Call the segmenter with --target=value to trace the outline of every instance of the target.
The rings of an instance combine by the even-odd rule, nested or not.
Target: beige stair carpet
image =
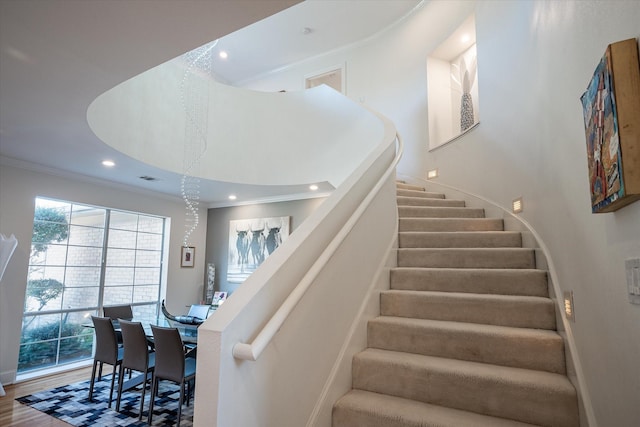
[[[355,356],[353,362],[353,389],[334,404],[333,427],[477,427],[527,426],[578,427],[579,421],[576,390],[566,376],[564,342],[556,330],[555,306],[549,297],[546,271],[536,269],[534,251],[522,247],[521,233],[504,231],[502,219],[485,218],[482,209],[466,208],[463,200],[449,200],[442,194],[427,191],[420,187],[398,183],[397,198],[399,216],[398,267],[390,272],[390,290],[380,293],[380,316],[368,323],[368,348]]]

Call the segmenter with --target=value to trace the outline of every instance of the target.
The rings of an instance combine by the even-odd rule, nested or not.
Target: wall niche
[[[471,15],[441,44],[428,56],[426,61],[427,81],[429,144],[430,150],[452,141],[477,126],[479,122],[479,100],[477,78],[477,59],[475,21],[475,16]]]

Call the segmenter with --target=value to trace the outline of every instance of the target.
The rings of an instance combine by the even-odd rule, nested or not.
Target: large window
[[[18,372],[22,373],[35,369],[48,368],[92,357],[93,331],[82,325],[90,323],[90,315],[97,314],[103,305],[129,304],[133,306],[135,316],[157,315],[161,291],[163,268],[162,262],[166,219],[164,218],[41,198],[36,198],[33,232],[19,357]]]

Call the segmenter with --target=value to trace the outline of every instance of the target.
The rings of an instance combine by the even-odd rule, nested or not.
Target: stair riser
[[[499,219],[473,218],[447,219],[437,218],[439,219],[429,218],[399,218],[399,232],[406,232],[414,231],[421,232],[446,232],[469,231],[503,231],[503,221]]]
[[[424,291],[461,292],[487,294],[524,295],[548,297],[548,291],[547,276],[545,272],[540,270],[499,270],[449,269],[397,268],[391,270],[391,289]]]
[[[544,388],[527,382],[511,382],[504,378],[474,373],[466,371],[460,372],[450,369],[426,365],[398,363],[389,363],[355,356],[353,366],[353,388],[401,397],[493,416],[507,418],[539,425],[552,426],[577,427],[577,408],[575,390],[555,389]]]
[[[404,218],[484,218],[484,209],[448,207],[435,207],[413,206],[399,206],[398,211],[399,217]]]
[[[425,206],[438,207],[436,206],[445,207],[465,207],[465,201],[461,200],[445,199],[435,198],[413,197],[397,196],[397,206]]]
[[[522,241],[520,233],[514,232],[412,232],[401,232],[399,235],[399,248],[490,248],[521,247]]]
[[[374,348],[486,363],[520,368],[541,370],[561,374],[565,374],[564,349],[562,338],[556,334],[537,331],[531,333],[514,331],[509,328],[494,328],[488,331],[484,328],[470,328],[466,329],[424,325],[417,322],[405,322],[389,321],[384,318],[378,318],[368,323],[368,346]]]
[[[516,301],[506,298],[499,299],[450,296],[444,294],[406,295],[410,292],[382,292],[380,302],[381,316],[393,316],[410,318],[440,320],[514,327],[555,330],[556,326],[554,306],[552,300],[538,299],[531,301]]]
[[[535,256],[533,251],[528,249],[509,248],[507,249],[472,249],[398,249],[398,267],[448,268],[494,268],[531,269],[535,268]]]
[[[333,422],[332,427],[537,427],[530,424],[472,413],[397,397],[378,394],[360,390],[352,390],[337,403],[333,411]]]
[[[434,198],[439,199],[444,199],[445,195],[440,193],[436,193],[423,191],[413,190],[397,189],[397,196],[410,197]]]

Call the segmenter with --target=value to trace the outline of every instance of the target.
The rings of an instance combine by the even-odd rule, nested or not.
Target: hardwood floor
[[[16,398],[24,396],[40,391],[46,390],[60,386],[90,379],[91,375],[91,366],[48,376],[10,385],[4,385],[6,396],[0,398],[0,427],[68,427],[69,424],[15,401]]]

